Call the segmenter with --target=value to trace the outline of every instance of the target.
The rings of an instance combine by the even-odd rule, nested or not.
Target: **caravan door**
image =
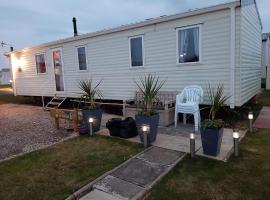
[[[55,80],[56,93],[63,93],[65,90],[63,66],[62,57],[62,50],[60,49],[54,49],[53,51],[52,49],[53,64]]]

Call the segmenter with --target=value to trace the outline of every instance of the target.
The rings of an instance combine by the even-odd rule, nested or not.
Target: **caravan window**
[[[200,55],[201,57],[200,48],[200,39],[201,41],[200,34],[200,26],[192,26],[188,27],[182,28],[177,29],[177,48],[178,46],[177,53],[177,60],[178,64],[185,63],[189,63],[200,62]]]
[[[87,65],[86,52],[86,48],[84,47],[78,47],[77,50],[78,56],[79,70],[87,70]]]
[[[136,36],[138,37],[134,37],[130,38],[130,59],[131,67],[142,67],[144,65],[143,58],[144,57],[143,52],[143,37],[141,36]]]
[[[42,73],[46,73],[46,67],[45,58],[45,54],[37,54],[39,55],[35,55],[36,65],[37,72],[38,74]]]

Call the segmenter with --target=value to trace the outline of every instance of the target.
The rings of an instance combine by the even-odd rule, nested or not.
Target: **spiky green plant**
[[[211,106],[209,115],[209,119],[215,120],[216,115],[224,105],[225,103],[230,97],[228,97],[224,96],[224,88],[223,84],[218,84],[217,89],[212,88],[209,83],[208,92],[207,90],[208,97],[210,101]]]
[[[145,76],[140,78],[140,84],[136,82],[135,82],[139,89],[143,94],[143,99],[144,101],[146,114],[149,113],[147,114],[153,113],[153,109],[152,108],[154,101],[158,100],[157,99],[157,95],[159,91],[163,86],[165,82],[165,80],[161,81],[159,80],[159,76],[149,74]]]
[[[95,109],[96,107],[95,99],[98,98],[100,98],[100,100],[103,96],[101,92],[98,88],[102,81],[101,79],[96,85],[93,85],[93,83],[92,79],[88,79],[90,80],[82,80],[78,82],[78,86],[81,91],[79,94],[81,95],[81,102],[84,102],[86,106],[88,103],[90,109]]]

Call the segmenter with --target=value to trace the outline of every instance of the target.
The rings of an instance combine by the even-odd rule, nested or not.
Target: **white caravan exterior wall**
[[[261,43],[262,27],[259,15],[258,14],[257,8],[254,0],[246,0],[242,2],[241,13],[241,24],[240,57],[241,55],[240,62],[240,74],[239,79],[241,80],[240,85],[241,102],[246,102],[256,94],[260,91],[261,85]]]
[[[238,5],[235,11],[235,68],[232,77],[230,48],[231,50],[231,12],[230,8],[164,22],[129,30],[106,34],[74,41],[60,43],[56,45],[52,45],[48,47],[33,48],[12,54],[12,62],[15,85],[17,95],[46,96],[53,96],[55,93],[55,84],[52,61],[52,48],[62,48],[64,74],[65,80],[65,96],[72,97],[78,97],[78,91],[77,82],[82,79],[88,79],[91,77],[96,81],[103,80],[100,86],[105,99],[126,100],[134,97],[134,93],[137,89],[134,81],[140,77],[148,73],[156,73],[162,79],[167,80],[162,90],[171,91],[181,91],[186,85],[195,84],[203,86],[205,93],[205,100],[207,95],[206,91],[209,83],[213,86],[222,83],[225,88],[225,95],[231,96],[231,78],[233,77],[235,81],[233,99],[235,106],[242,106],[250,95],[254,95],[257,93],[251,91],[245,94],[244,88],[253,88],[256,83],[248,83],[239,79],[240,75],[250,77],[255,75],[247,72],[242,72],[241,68],[241,64],[245,62],[245,51],[242,50],[241,38],[244,25],[241,20],[243,13]],[[176,64],[176,29],[185,26],[195,25],[199,24],[201,28],[202,59],[200,63],[194,64]],[[138,35],[143,35],[144,45],[144,59],[145,63],[143,68],[131,68],[129,58],[129,38]],[[79,71],[76,47],[84,45],[87,49],[87,55],[88,71]],[[35,53],[46,52],[46,58],[47,74],[36,74]],[[22,73],[17,71],[18,63],[21,65]],[[241,99],[242,91],[245,97]]]
[[[266,78],[266,66],[270,66],[270,40],[268,36],[267,40],[262,42],[262,78]]]

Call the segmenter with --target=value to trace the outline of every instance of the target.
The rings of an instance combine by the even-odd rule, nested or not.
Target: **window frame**
[[[176,32],[176,64],[177,66],[188,65],[193,65],[202,64],[202,26],[201,24],[198,24],[194,25],[190,25],[177,28],[175,28]],[[192,28],[199,28],[199,61],[195,62],[188,62],[180,63],[179,60],[178,49],[179,51],[179,31],[190,29]]]
[[[38,75],[46,75],[47,73],[47,66],[46,57],[46,53],[44,52],[39,52],[41,53],[36,53],[34,57],[35,59],[36,73]],[[44,56],[45,68],[46,71],[42,73],[38,71],[37,62],[36,57],[39,56],[42,55]]]
[[[83,72],[88,71],[89,67],[88,61],[88,57],[87,54],[88,56],[87,45],[79,45],[81,46],[76,46],[76,53],[77,57],[76,55],[77,58],[78,68],[77,68],[79,72]],[[78,49],[84,47],[85,49],[86,63],[86,69],[82,69],[81,71],[79,64],[79,58]]]
[[[138,35],[129,37],[129,57],[130,69],[137,69],[144,68],[145,66],[145,56],[144,41],[144,35],[142,34],[140,35]],[[132,39],[136,39],[137,38],[142,38],[142,59],[143,65],[139,66],[132,66],[132,62],[131,51],[131,41]]]

